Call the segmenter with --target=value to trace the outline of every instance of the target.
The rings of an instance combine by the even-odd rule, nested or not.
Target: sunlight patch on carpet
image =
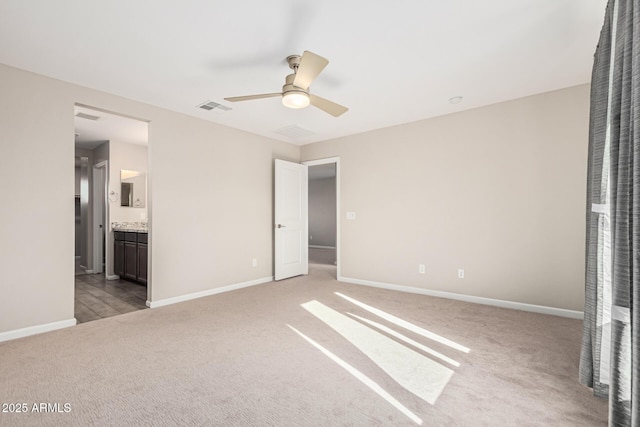
[[[291,329],[333,361],[343,368],[352,375],[380,396],[413,421],[422,426],[423,421],[416,415],[398,401],[375,382],[367,376],[337,356],[290,325],[286,325]]]
[[[348,312],[347,314],[368,324],[390,335],[395,337],[408,344],[420,350],[456,367],[460,367],[460,363],[410,338],[383,325],[368,319],[356,315]]]
[[[383,311],[342,294],[336,291],[335,294],[372,313],[388,321],[424,337],[435,341],[465,353],[469,353],[471,349],[427,330]]]
[[[301,305],[305,309],[329,326],[345,338],[367,356],[400,385],[420,398],[433,405],[448,383],[454,372],[450,369],[394,340],[334,310],[319,302],[314,300]]]

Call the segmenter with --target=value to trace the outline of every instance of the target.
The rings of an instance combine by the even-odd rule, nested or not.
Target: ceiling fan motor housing
[[[308,96],[309,92],[308,91],[294,85],[293,83],[296,75],[295,76],[295,73],[286,76],[285,85],[283,85],[282,90],[283,95],[287,94],[288,93],[300,93],[304,94]]]
[[[303,108],[309,105],[310,101],[308,91],[296,86],[294,86],[293,82],[295,78],[295,73],[287,76],[285,83],[282,88],[282,96],[283,104],[288,107],[296,109]]]

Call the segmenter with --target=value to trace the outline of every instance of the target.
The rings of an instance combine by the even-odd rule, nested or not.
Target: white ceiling
[[[140,145],[147,145],[148,141],[148,123],[143,121],[80,106],[76,106],[74,122],[75,126],[75,145],[80,148],[93,149],[105,141],[115,140],[121,142]]]
[[[0,62],[24,69],[287,142],[304,144],[432,117],[589,82],[593,56],[608,0],[456,0],[350,1],[270,0],[221,1],[215,0],[97,1],[4,0],[0,1]],[[311,87],[313,93],[351,108],[338,119],[312,107],[301,110],[287,109],[277,97],[230,104],[223,97],[279,92],[289,69],[284,58],[309,50],[331,60]],[[230,112],[205,111],[195,107],[208,99],[233,108]],[[293,130],[304,136],[286,136],[276,132],[281,129]],[[448,102],[454,96],[464,97],[459,105]]]

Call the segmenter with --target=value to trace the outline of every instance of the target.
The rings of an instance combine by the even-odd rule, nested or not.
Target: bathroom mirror
[[[126,207],[144,208],[146,205],[146,172],[135,171],[131,170],[121,170],[121,206]]]

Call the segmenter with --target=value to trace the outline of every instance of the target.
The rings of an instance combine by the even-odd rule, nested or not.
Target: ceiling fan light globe
[[[307,107],[310,103],[309,97],[306,93],[302,92],[289,92],[284,94],[282,98],[282,102],[286,107],[294,109],[298,109]]]

